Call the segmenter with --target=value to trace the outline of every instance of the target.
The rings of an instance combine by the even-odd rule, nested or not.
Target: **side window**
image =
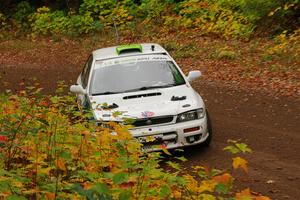
[[[88,59],[85,65],[81,74],[81,80],[83,88],[87,88],[85,87],[87,86],[90,72],[93,60],[93,56],[91,55]]]

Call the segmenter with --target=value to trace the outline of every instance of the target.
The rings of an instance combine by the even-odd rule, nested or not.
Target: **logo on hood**
[[[141,115],[143,116],[141,117],[148,118],[152,117],[156,114],[154,112],[148,111],[144,111],[144,113],[143,111]]]

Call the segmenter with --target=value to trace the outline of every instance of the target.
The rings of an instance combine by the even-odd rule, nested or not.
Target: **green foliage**
[[[181,169],[181,164],[187,160],[182,157],[176,158],[176,162],[169,161],[166,163],[176,171],[167,173],[159,166],[160,158],[160,153],[144,153],[140,150],[141,145],[131,135],[126,126],[111,122],[107,124],[110,128],[96,126],[94,122],[88,120],[89,113],[84,113],[78,110],[73,97],[60,95],[66,86],[60,84],[56,95],[51,96],[41,95],[40,90],[29,86],[26,91],[21,91],[17,94],[8,93],[0,94],[0,198],[9,199],[148,199],[224,199],[240,195],[232,192],[234,178],[227,172],[200,166],[194,166],[195,177],[189,174],[185,174]],[[246,161],[237,156],[234,160],[234,168],[247,169]],[[246,144],[234,142],[235,148],[248,153],[249,149]],[[242,192],[245,197],[253,199],[269,199],[265,197],[252,195],[249,190],[248,194]]]
[[[178,13],[178,16],[173,19],[175,26],[182,26],[188,28],[193,28],[198,29],[200,33],[205,34],[212,33],[226,37],[237,37],[248,38],[253,31],[255,26],[247,20],[247,18],[235,11],[222,6],[222,5],[217,2],[206,1],[196,0],[185,0],[179,4],[174,10]],[[172,19],[168,18],[166,23],[172,25]]]
[[[140,6],[138,7],[137,16],[142,19],[147,21],[148,22],[152,20],[155,20],[155,22],[159,21],[163,12],[165,11],[166,5],[164,2],[165,1],[155,0],[143,0]]]
[[[112,26],[114,21],[117,25],[118,25],[122,27],[131,21],[132,17],[130,13],[131,13],[132,10],[135,10],[135,5],[132,1],[126,0],[119,1],[113,0],[106,0],[102,1],[92,0],[84,0],[79,9],[79,13],[80,15],[84,15],[89,14],[95,21],[100,20],[104,25],[105,26]]]
[[[214,1],[216,2],[220,4],[220,5],[229,9],[234,10],[240,13],[244,16],[250,21],[255,23],[258,20],[264,17],[267,17],[270,11],[280,5],[279,1],[265,0],[262,4],[261,0],[217,0],[219,1]]]
[[[252,151],[248,146],[247,144],[243,143],[238,143],[238,142],[233,140],[229,140],[229,143],[230,141],[231,145],[229,145],[222,150],[225,150],[231,152],[232,154],[243,153],[251,153]]]
[[[267,56],[272,56],[285,57],[289,59],[288,61],[291,62],[293,61],[298,62],[300,61],[300,28],[289,34],[287,33],[289,32],[285,31],[281,34],[275,37],[275,44],[268,48],[267,52]]]
[[[0,23],[1,27],[0,25],[0,30],[4,30],[8,28],[9,26],[7,22],[7,18],[4,14],[0,12]],[[0,35],[1,37],[1,33]]]
[[[51,12],[49,8],[45,7],[41,7],[35,13],[30,16],[31,27],[34,34],[50,35],[73,34],[81,34],[94,32],[101,31],[103,27],[100,21],[94,21],[92,17],[88,13],[84,15],[67,15],[62,11],[57,11]]]
[[[20,29],[27,30],[29,28],[30,24],[28,22],[29,17],[34,11],[34,10],[31,6],[27,1],[23,1],[19,3],[18,3],[16,7],[16,11],[13,15],[13,19],[16,21],[17,27],[18,25]]]
[[[97,18],[101,16],[103,17],[108,16],[111,14],[113,9],[117,3],[117,1],[115,0],[105,0],[101,1],[95,0],[83,0],[83,2],[80,7],[79,12],[80,14],[84,14],[88,12],[91,13],[93,18]]]
[[[96,0],[83,0],[81,4],[75,7],[67,3],[67,8],[58,10],[52,8],[61,8],[65,3],[62,1],[56,1],[52,7],[39,7],[35,12],[27,1],[20,2],[15,8],[15,12],[11,15],[16,23],[18,29],[27,30],[29,27],[35,35],[77,35],[93,33],[113,28],[115,23],[120,30],[129,30],[134,34],[137,29],[146,29],[153,30],[153,27],[163,26],[168,30],[176,30],[179,28],[196,30],[201,34],[212,34],[227,38],[234,37],[248,39],[253,33],[255,29],[263,29],[267,23],[273,29],[266,32],[278,32],[287,29],[293,30],[299,26],[299,0],[283,0],[277,1],[267,0],[263,2],[260,0],[157,0],[141,0],[139,4],[134,1],[128,0],[104,0],[100,1]],[[77,0],[74,4],[79,4]]]

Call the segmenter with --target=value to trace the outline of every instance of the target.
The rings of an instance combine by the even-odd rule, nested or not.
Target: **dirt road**
[[[203,164],[222,169],[230,169],[231,157],[227,152],[222,151],[223,147],[226,146],[228,139],[240,139],[251,147],[255,151],[250,155],[245,156],[249,162],[249,174],[246,175],[242,172],[234,172],[239,189],[249,187],[255,191],[279,200],[286,199],[296,200],[300,198],[300,104],[299,100],[284,98],[277,98],[256,92],[239,89],[233,89],[219,85],[213,82],[206,82],[202,80],[194,83],[194,87],[204,98],[212,118],[214,129],[214,136],[212,146],[206,149],[188,148],[185,155],[189,160],[184,166],[189,169],[193,165]],[[54,90],[55,84],[58,80],[65,80],[67,84],[74,83],[76,77],[79,73],[81,67],[69,66],[55,66],[45,68],[33,65],[27,66],[5,66],[1,65],[0,70],[1,81],[0,92],[8,88],[19,89],[18,83],[25,80],[26,81],[31,77],[37,77],[39,82],[45,87],[45,92],[50,92]]]

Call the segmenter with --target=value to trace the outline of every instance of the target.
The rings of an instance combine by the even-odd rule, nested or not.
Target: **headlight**
[[[186,112],[178,115],[177,118],[177,122],[182,122],[194,120],[202,118],[205,116],[205,110],[202,108],[195,110]]]

